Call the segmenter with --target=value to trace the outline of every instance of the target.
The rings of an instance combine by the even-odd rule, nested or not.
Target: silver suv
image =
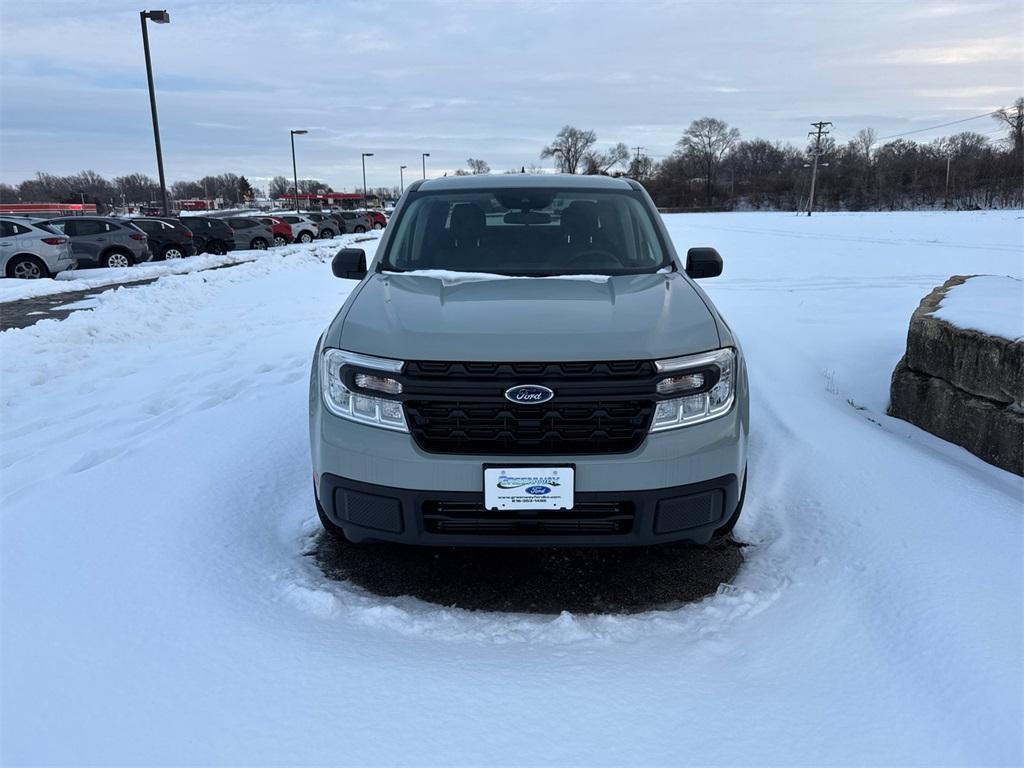
[[[637,182],[606,177],[509,175],[446,178],[415,182],[402,198],[368,271],[363,250],[340,249],[331,266],[336,276],[361,279],[317,344],[310,383],[310,431],[315,497],[324,528],[351,541],[381,540],[432,545],[642,545],[681,540],[702,543],[730,532],[741,512],[745,492],[749,419],[747,372],[738,341],[695,279],[720,275],[723,261],[713,248],[693,248],[680,260],[652,200]]]
[[[59,231],[70,238],[74,256],[79,266],[87,265],[118,268],[131,266],[151,259],[147,235],[127,220],[104,217],[62,217],[46,222],[50,227]]]
[[[44,278],[75,266],[69,238],[52,229],[40,221],[21,217],[1,217],[0,222],[0,275],[15,278]]]

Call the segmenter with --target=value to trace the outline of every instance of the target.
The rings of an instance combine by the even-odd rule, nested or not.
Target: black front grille
[[[428,501],[423,504],[423,522],[425,531],[438,534],[489,534],[493,533],[523,535],[614,534],[626,534],[632,532],[635,515],[634,505],[629,502],[578,502],[572,510],[542,510],[525,512],[489,511],[478,502]]]
[[[537,455],[623,453],[637,449],[646,435],[655,411],[653,365],[646,361],[543,363],[450,363],[430,361],[408,363],[402,377],[404,407],[409,428],[419,447],[430,452],[505,455]],[[539,384],[554,390],[555,398],[544,404],[514,404],[503,397],[506,390],[519,384]]]

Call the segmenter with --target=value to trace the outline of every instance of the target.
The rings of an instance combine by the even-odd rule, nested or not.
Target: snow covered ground
[[[314,252],[262,259],[230,269],[171,276],[143,288],[105,292],[94,309],[0,334],[2,400],[0,762],[7,764],[554,764],[593,765],[768,764],[1005,765],[1022,763],[1022,481],[885,413],[891,371],[904,350],[907,324],[920,299],[952,274],[1024,275],[1020,212],[833,215],[719,214],[667,216],[677,247],[715,245],[725,258],[725,275],[703,283],[745,345],[752,386],[751,485],[737,535],[751,544],[733,590],[681,609],[626,616],[531,616],[465,612],[402,598],[381,598],[324,577],[304,553],[317,529],[310,486],[306,416],[308,366],[315,340],[351,288]]]

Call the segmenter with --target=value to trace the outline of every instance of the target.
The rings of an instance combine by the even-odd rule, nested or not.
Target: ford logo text
[[[546,387],[538,385],[519,385],[510,388],[505,391],[504,395],[506,399],[514,403],[525,404],[541,404],[550,401],[554,396],[554,392],[550,389]]]

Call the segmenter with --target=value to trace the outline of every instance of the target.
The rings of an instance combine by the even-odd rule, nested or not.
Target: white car
[[[292,213],[279,214],[275,213],[274,215],[280,218],[291,226],[293,235],[293,242],[309,243],[320,236],[320,228],[318,224],[304,215],[299,215]]]
[[[45,278],[75,266],[76,261],[72,253],[70,238],[40,222],[25,217],[0,217],[0,267],[4,276],[14,278]]]

